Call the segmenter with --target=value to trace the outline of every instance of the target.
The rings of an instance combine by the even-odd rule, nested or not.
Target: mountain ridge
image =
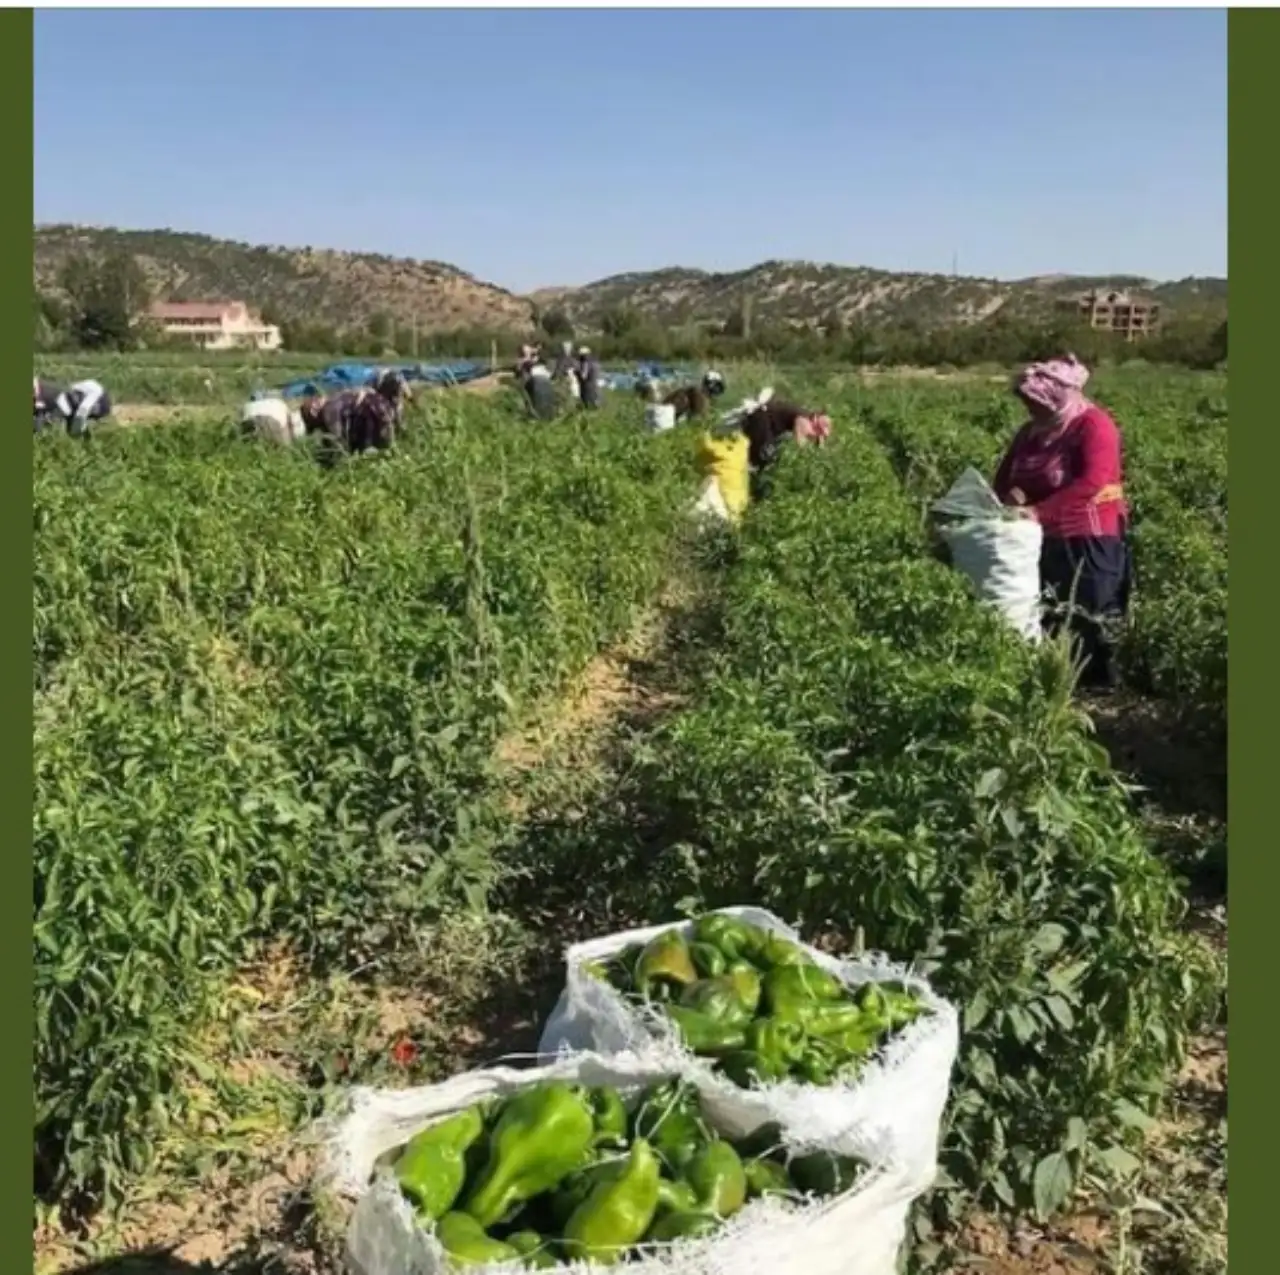
[[[242,299],[276,321],[321,322],[338,327],[360,326],[381,315],[428,332],[450,330],[529,331],[552,311],[560,311],[576,329],[597,331],[623,312],[658,326],[716,328],[741,317],[746,302],[753,323],[794,327],[910,325],[935,328],[981,322],[999,314],[1025,320],[1052,309],[1054,302],[1091,288],[1134,292],[1161,304],[1169,316],[1227,316],[1227,279],[1210,276],[1160,282],[1131,275],[1083,276],[1060,273],[1005,280],[776,259],[727,273],[679,266],[619,273],[581,286],[543,287],[523,296],[447,263],[341,250],[245,244],[199,233],[58,224],[35,226],[33,282],[37,292],[56,295],[61,268],[73,255],[125,251],[137,258],[157,300]]]

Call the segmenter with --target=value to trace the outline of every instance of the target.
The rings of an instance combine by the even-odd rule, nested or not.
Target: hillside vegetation
[[[1195,278],[1164,284],[1129,276],[1095,278],[1060,275],[1011,282],[935,274],[897,273],[869,268],[772,260],[738,272],[720,274],[681,268],[618,275],[575,289],[547,289],[532,296],[541,308],[563,311],[575,325],[589,327],[606,321],[611,313],[625,309],[649,320],[671,325],[718,323],[740,316],[744,301],[749,302],[752,320],[768,324],[802,324],[880,326],[910,323],[925,327],[943,327],[981,322],[997,316],[1030,321],[1050,313],[1055,301],[1091,288],[1137,292],[1156,301],[1179,317],[1226,317],[1227,280]]]
[[[444,263],[398,259],[378,254],[250,245],[187,233],[48,226],[35,229],[34,284],[39,295],[57,296],[62,268],[74,256],[125,252],[138,260],[153,296],[168,299],[243,299],[280,322],[330,325],[348,331],[374,324],[416,324],[421,333],[453,331],[522,332],[554,313],[582,332],[610,331],[621,318],[671,328],[716,328],[742,322],[744,302],[754,326],[945,328],[976,324],[997,317],[1022,324],[1049,317],[1055,300],[1092,287],[1136,291],[1162,303],[1169,318],[1220,321],[1227,316],[1227,281],[1209,278],[1160,283],[1124,276],[1092,278],[1061,275],[1012,282],[777,260],[724,274],[679,268],[618,275],[575,288],[548,288],[523,298]]]
[[[417,322],[422,331],[476,328],[503,330],[530,326],[532,309],[527,301],[441,262],[398,259],[379,254],[254,245],[167,230],[137,231],[62,226],[40,226],[35,231],[34,282],[37,294],[57,296],[63,267],[77,255],[102,256],[123,251],[138,260],[154,297],[169,300],[243,299],[278,321],[320,322],[344,328],[382,315],[405,323]]]

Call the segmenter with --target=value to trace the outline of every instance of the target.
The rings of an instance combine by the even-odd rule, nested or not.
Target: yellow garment
[[[749,460],[749,441],[744,434],[736,433],[723,437],[714,437],[709,433],[702,435],[698,450],[698,461],[703,474],[715,482],[719,489],[724,504],[733,520],[738,521],[746,510],[750,497]]]

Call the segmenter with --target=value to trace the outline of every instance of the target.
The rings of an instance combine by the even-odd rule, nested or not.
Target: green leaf
[[[1056,1212],[1068,1198],[1073,1188],[1073,1174],[1067,1156],[1061,1152],[1055,1152],[1040,1160],[1036,1166],[1033,1179],[1033,1197],[1035,1210],[1039,1219],[1046,1220]]]
[[[1116,1117],[1123,1125],[1143,1131],[1148,1132],[1154,1127],[1155,1121],[1150,1115],[1134,1104],[1126,1100],[1120,1100],[1115,1104],[1113,1109]]]
[[[987,799],[996,795],[1004,786],[1007,778],[1005,772],[999,768],[994,768],[985,772],[979,779],[975,788],[975,795],[981,799]]]
[[[1105,1148],[1097,1152],[1098,1159],[1117,1177],[1122,1179],[1132,1177],[1140,1171],[1141,1165],[1139,1158],[1123,1147],[1117,1145]]]

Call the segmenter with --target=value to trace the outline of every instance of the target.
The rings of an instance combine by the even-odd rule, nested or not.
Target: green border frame
[[[1276,863],[1268,788],[1274,787],[1268,694],[1263,692],[1275,639],[1260,613],[1254,629],[1252,607],[1268,610],[1275,559],[1267,541],[1277,530],[1266,517],[1269,483],[1265,457],[1275,442],[1271,380],[1275,354],[1269,323],[1280,288],[1275,214],[1264,192],[1275,155],[1274,120],[1280,117],[1280,9],[1238,9],[1229,11],[1230,231],[1232,268],[1231,398],[1237,424],[1232,433],[1231,495],[1235,505],[1231,535],[1231,569],[1240,588],[1232,603],[1231,656],[1244,680],[1232,683],[1231,820],[1235,834],[1258,838],[1257,849],[1235,858],[1236,885],[1233,947],[1249,953],[1257,941],[1256,958],[1237,968],[1236,995],[1245,997],[1231,1040],[1245,1042],[1236,1069],[1236,1095],[1250,1119],[1236,1128],[1235,1153],[1250,1171],[1233,1182],[1231,1241],[1240,1272],[1272,1270],[1269,1159],[1271,1137],[1265,1110],[1274,1090],[1264,1024],[1271,1000],[1263,937],[1274,925],[1266,880]],[[8,68],[0,82],[9,101],[9,126],[0,133],[10,194],[0,214],[11,221],[3,293],[14,328],[0,347],[4,383],[14,397],[15,422],[5,433],[9,461],[0,467],[0,519],[18,603],[6,605],[0,625],[0,667],[11,729],[9,762],[0,772],[7,799],[0,804],[10,829],[2,862],[8,886],[0,895],[14,917],[1,928],[15,1013],[4,1035],[3,1086],[31,1103],[31,953],[25,900],[31,888],[31,685],[30,681],[31,445],[15,399],[31,373],[29,300],[33,221],[21,209],[32,205],[33,12],[0,10],[0,54]],[[0,1270],[31,1270],[31,1161],[21,1138],[9,1138],[3,1177],[14,1185],[6,1195],[14,1215]],[[1254,403],[1259,417],[1247,428],[1239,423]]]
[[[1232,428],[1230,438],[1230,567],[1233,584],[1229,646],[1232,671],[1243,676],[1230,682],[1229,814],[1231,835],[1244,837],[1245,852],[1229,855],[1234,873],[1232,951],[1247,954],[1234,968],[1238,1015],[1228,1038],[1239,1049],[1234,1072],[1236,1100],[1250,1118],[1237,1123],[1232,1157],[1246,1167],[1232,1181],[1230,1241],[1238,1272],[1264,1272],[1275,1268],[1268,1166],[1273,1137],[1266,1111],[1274,1091],[1265,1024],[1272,1002],[1264,937],[1275,930],[1268,885],[1278,861],[1268,848],[1275,827],[1269,798],[1275,787],[1273,766],[1266,754],[1272,722],[1265,682],[1273,670],[1274,634],[1265,618],[1274,584],[1274,556],[1267,543],[1277,530],[1265,511],[1274,504],[1266,467],[1277,437],[1269,422],[1275,356],[1271,308],[1280,292],[1275,210],[1265,193],[1275,152],[1273,122],[1280,114],[1280,9],[1236,9],[1228,14],[1229,207],[1231,315],[1236,321],[1230,344]]]
[[[3,856],[3,910],[12,913],[9,923],[0,926],[7,1001],[12,997],[14,1013],[3,1036],[2,1088],[18,1097],[17,1107],[32,1110],[33,960],[27,905],[32,889],[32,729],[31,638],[32,620],[32,442],[16,400],[31,376],[31,260],[33,248],[33,219],[26,215],[33,202],[33,11],[5,10],[0,13],[0,85],[8,102],[8,126],[0,131],[8,196],[0,206],[7,250],[0,257],[0,289],[6,321],[15,323],[7,340],[0,341],[0,376],[14,402],[14,416],[4,434],[7,459],[0,466],[0,531],[7,548],[5,574],[16,578],[14,591],[0,615],[0,698],[10,734],[0,775],[0,809],[9,832],[0,839],[9,849]],[[31,1155],[20,1138],[11,1138],[0,1176],[13,1185],[4,1192],[6,1220],[1,1227],[0,1270],[31,1270],[32,1255]]]

